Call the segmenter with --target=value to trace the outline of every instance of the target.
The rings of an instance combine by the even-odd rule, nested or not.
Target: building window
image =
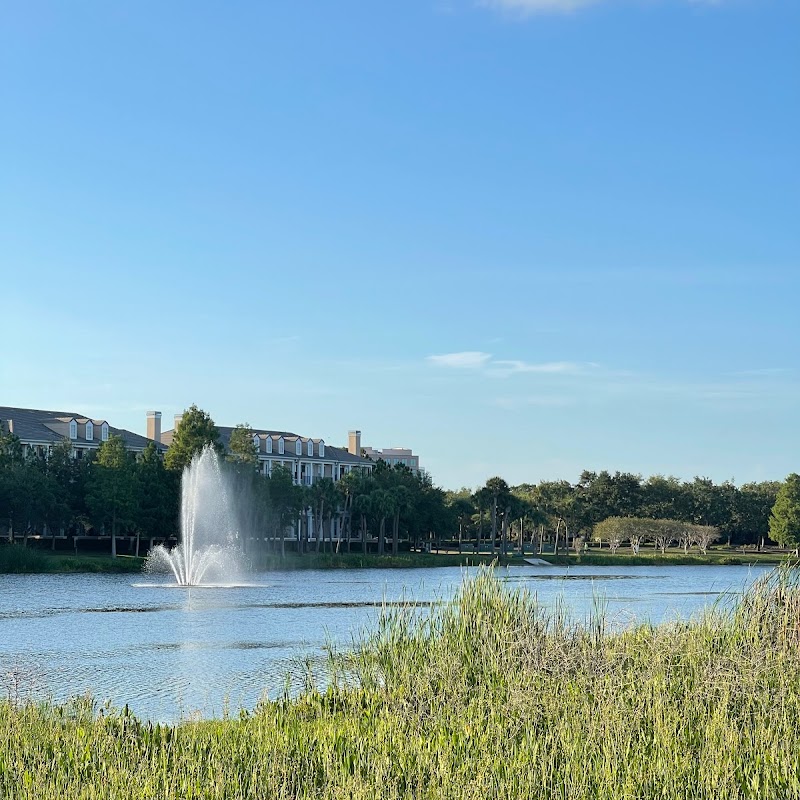
[[[324,458],[325,454],[325,446],[324,441],[320,441],[318,446],[319,452],[319,456]]]
[[[284,454],[285,452],[285,441],[282,436],[278,441],[278,450],[279,454]]]
[[[296,455],[302,455],[302,441],[298,438],[296,442]]]
[[[308,456],[312,456],[314,455],[314,451],[313,442],[312,440],[308,440],[307,447],[307,454]]]
[[[254,434],[252,438],[254,448],[255,448],[256,452],[260,452],[260,439],[258,435],[259,434]]]
[[[85,429],[85,438],[88,440],[93,440],[94,438],[93,424],[91,421],[87,421]]]
[[[271,436],[266,437],[266,452],[271,454],[273,451],[273,441]]]
[[[108,441],[109,435],[109,427],[107,423],[103,422],[101,426],[101,441]]]
[[[69,435],[70,439],[77,439],[77,423],[75,420],[71,420],[69,424]]]

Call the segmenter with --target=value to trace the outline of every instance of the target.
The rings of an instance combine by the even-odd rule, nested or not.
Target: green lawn
[[[685,554],[682,550],[675,548],[668,549],[664,554],[653,548],[642,548],[638,556],[633,555],[629,549],[620,549],[613,555],[609,549],[591,549],[580,554],[561,555],[557,558],[547,554],[538,557],[556,564],[612,566],[681,565],[693,565],[778,564],[794,558],[791,554],[772,551],[760,553],[750,549],[743,553],[739,548],[711,548],[705,555],[695,550]]]

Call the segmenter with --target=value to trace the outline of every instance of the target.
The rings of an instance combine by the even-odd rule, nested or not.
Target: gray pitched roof
[[[356,463],[364,465],[374,465],[371,459],[351,454],[347,449],[331,446],[326,444],[326,459],[331,458],[336,461],[344,463]],[[327,455],[329,451],[333,453],[332,457]]]
[[[370,459],[350,454],[346,448],[339,448],[325,443],[325,456],[321,457],[315,453],[313,456],[308,456],[304,450],[302,457],[304,461],[311,460],[332,461],[355,464],[370,465],[374,463]],[[253,428],[253,433],[262,436],[271,436],[276,439],[282,437],[288,442],[293,442],[299,439],[306,441],[310,437],[304,437],[292,432]],[[227,426],[216,426],[219,432],[221,444],[227,449],[229,445],[231,433],[235,428]],[[271,454],[259,453],[259,455],[277,458],[283,457],[288,458],[292,457],[297,458],[293,450],[280,455],[276,449]],[[162,442],[167,445],[171,444],[175,430],[171,429],[162,433]],[[325,440],[320,438],[312,438],[313,443],[317,444]]]
[[[21,441],[45,444],[54,444],[69,438],[69,421],[74,418],[78,423],[92,421],[96,428],[94,440],[86,440],[79,429],[79,437],[73,441],[77,444],[100,444],[100,427],[105,420],[95,420],[82,414],[60,411],[42,410],[0,406],[0,419],[8,428],[8,420],[12,422],[13,432]],[[109,424],[109,435],[121,436],[127,448],[142,449],[152,440],[133,432],[114,427]],[[163,445],[155,443],[159,450],[166,450]]]

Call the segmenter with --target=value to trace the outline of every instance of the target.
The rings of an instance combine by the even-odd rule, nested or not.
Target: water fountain
[[[179,586],[202,586],[231,585],[241,572],[241,552],[236,540],[238,529],[238,514],[233,499],[232,476],[223,469],[216,451],[209,445],[194,457],[183,473],[181,492],[181,543],[171,550],[161,545],[151,549],[144,569],[150,573],[172,572]]]

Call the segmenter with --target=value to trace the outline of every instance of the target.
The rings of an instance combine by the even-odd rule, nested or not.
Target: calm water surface
[[[157,583],[161,579],[123,575],[0,575],[0,691],[16,697],[50,697],[60,700],[89,692],[99,700],[129,706],[137,715],[167,722],[192,715],[219,716],[227,709],[252,708],[262,695],[277,696],[289,685],[297,687],[309,670],[321,679],[324,675],[327,643],[345,649],[362,631],[374,625],[383,603],[413,600],[424,604],[450,598],[471,570],[438,567],[433,569],[272,572],[251,577],[252,586],[188,590]],[[612,623],[623,625],[637,619],[659,621],[689,616],[720,598],[730,601],[765,571],[766,567],[514,567],[496,572],[509,587],[528,588],[546,607],[562,601],[578,619],[587,617],[599,602]]]

